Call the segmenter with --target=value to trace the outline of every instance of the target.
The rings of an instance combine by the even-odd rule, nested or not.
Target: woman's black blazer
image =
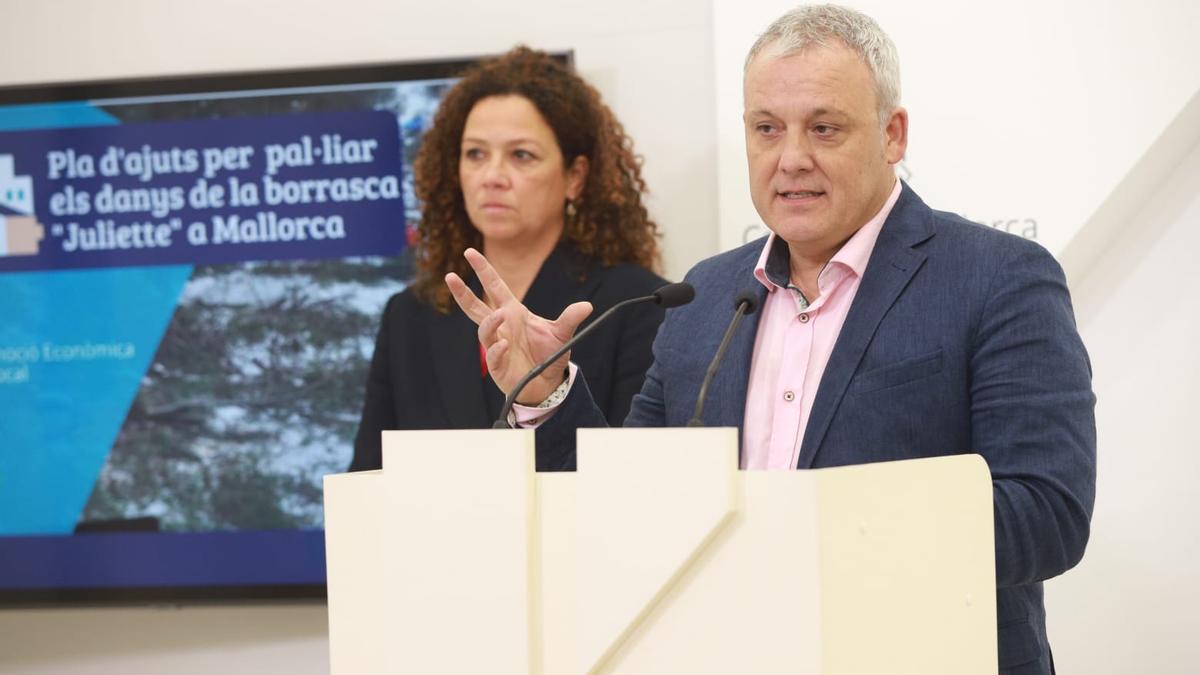
[[[462,429],[490,427],[502,396],[489,377],[482,375],[476,325],[456,307],[444,315],[406,290],[388,299],[370,366],[362,418],[355,441],[351,471],[381,468],[381,431],[396,429]],[[629,410],[631,399],[640,390],[645,373],[652,361],[651,346],[664,312],[654,303],[642,303],[622,309],[572,350],[572,359],[586,375],[588,386],[612,426],[619,426]],[[543,317],[556,318],[569,303],[587,300],[595,306],[590,321],[621,300],[649,294],[667,282],[644,268],[628,264],[609,267],[586,261],[560,246],[547,258],[523,300],[529,310]],[[472,289],[479,293],[478,280],[472,280]]]

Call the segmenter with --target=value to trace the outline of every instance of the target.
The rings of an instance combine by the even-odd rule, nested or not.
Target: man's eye
[[[763,123],[759,123],[755,128],[758,133],[764,135],[769,135],[774,133],[775,129],[774,125]]]
[[[836,132],[836,128],[832,126],[828,125],[816,125],[813,129],[816,134],[820,136],[830,136]]]

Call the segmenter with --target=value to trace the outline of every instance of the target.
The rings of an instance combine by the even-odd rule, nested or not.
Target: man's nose
[[[786,174],[812,171],[814,164],[811,142],[807,135],[802,130],[789,130],[784,140],[782,152],[779,161],[779,170]]]

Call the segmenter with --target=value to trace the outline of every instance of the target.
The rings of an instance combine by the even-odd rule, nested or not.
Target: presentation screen
[[[412,276],[407,246],[419,218],[412,188],[411,160],[442,94],[471,59],[324,69],[0,89],[0,604],[324,596],[322,476],[348,468],[379,317],[386,300]]]

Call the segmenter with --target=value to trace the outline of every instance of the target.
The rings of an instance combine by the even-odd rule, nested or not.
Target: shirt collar
[[[864,273],[874,247],[883,226],[902,192],[902,181],[897,178],[889,196],[879,211],[857,231],[835,254],[821,273],[822,281],[831,270],[844,268],[861,278]],[[788,244],[773,232],[768,237],[754,269],[754,277],[771,292],[779,288],[787,288],[790,284],[790,262]]]

